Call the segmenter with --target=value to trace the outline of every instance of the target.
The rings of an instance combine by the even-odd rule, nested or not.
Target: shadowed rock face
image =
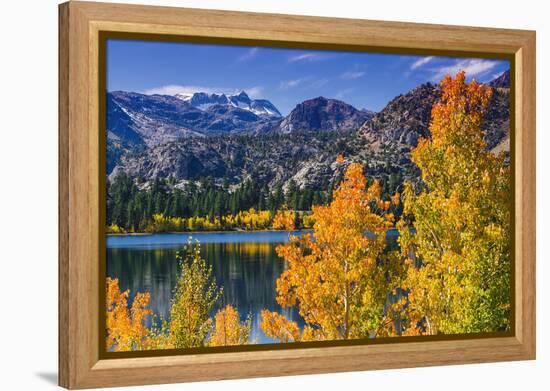
[[[321,97],[307,100],[297,105],[292,111],[281,123],[278,127],[277,131],[284,133],[288,133],[294,131],[336,131],[342,133],[350,133],[356,130],[372,116],[369,112],[358,110],[354,107],[342,101]]]
[[[204,140],[196,140],[196,142],[189,144],[173,143],[157,145],[148,149],[143,153],[137,156],[130,158],[123,158],[121,164],[116,167],[112,175],[115,177],[120,170],[124,171],[132,177],[138,177],[150,179],[158,177],[163,178],[173,177],[180,180],[195,180],[202,177],[212,177],[216,178],[223,177],[226,173],[227,167],[222,157],[213,149],[204,144]]]
[[[417,145],[418,138],[429,136],[428,126],[431,115],[431,109],[433,105],[439,98],[440,93],[438,88],[435,84],[427,83],[418,87],[403,95],[399,95],[388,103],[384,109],[375,115],[360,128],[359,133],[368,139],[373,142],[377,141],[381,143],[397,143],[407,145],[413,147]]]

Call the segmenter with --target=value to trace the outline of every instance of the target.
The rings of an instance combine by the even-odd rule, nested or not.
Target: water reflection
[[[259,328],[261,309],[267,309],[281,312],[290,319],[297,321],[301,328],[304,324],[296,309],[284,310],[276,303],[276,280],[285,268],[284,261],[277,256],[275,250],[277,242],[247,242],[239,240],[233,242],[211,243],[206,240],[201,240],[201,254],[212,267],[217,282],[225,288],[221,305],[232,304],[237,308],[243,319],[250,313],[252,317],[252,326],[251,337],[255,343],[270,343],[274,341],[264,335]],[[107,247],[107,276],[118,279],[122,290],[131,289],[130,303],[137,292],[151,292],[151,307],[155,314],[168,318],[172,291],[175,285],[179,269],[175,254],[183,248],[184,242],[177,244],[172,243],[166,248],[150,248],[146,246],[130,246]],[[278,241],[289,237],[276,232]]]

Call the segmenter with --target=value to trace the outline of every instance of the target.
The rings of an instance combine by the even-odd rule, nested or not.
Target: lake
[[[300,232],[241,232],[162,234],[121,236],[107,236],[107,277],[118,278],[121,290],[131,289],[130,305],[136,292],[151,292],[151,308],[155,314],[168,318],[171,296],[177,279],[179,266],[175,254],[182,250],[190,236],[200,241],[202,257],[211,265],[218,284],[224,287],[223,303],[235,305],[244,321],[249,313],[252,317],[251,340],[256,343],[272,343],[277,342],[264,335],[260,328],[260,310],[265,309],[281,312],[289,319],[296,321],[301,328],[304,322],[296,309],[283,309],[276,303],[276,280],[285,268],[285,262],[276,255],[275,248],[278,244],[287,242],[290,234],[300,234]]]
[[[277,245],[288,241],[290,234],[299,235],[305,232],[264,231],[260,232],[230,232],[163,234],[112,236],[107,236],[107,277],[118,278],[121,290],[130,289],[131,293],[129,301],[130,306],[136,292],[150,292],[151,296],[150,306],[154,313],[168,319],[171,297],[179,273],[176,255],[187,243],[190,236],[200,242],[202,256],[212,267],[217,283],[224,288],[223,304],[231,304],[237,308],[243,321],[250,313],[252,320],[251,341],[255,343],[272,343],[277,342],[263,334],[260,328],[260,310],[266,309],[284,314],[288,319],[296,321],[302,329],[303,320],[296,309],[283,309],[276,303],[276,280],[285,268],[285,262],[277,256],[275,249]],[[398,235],[397,230],[391,230],[387,232],[388,239],[394,240]]]

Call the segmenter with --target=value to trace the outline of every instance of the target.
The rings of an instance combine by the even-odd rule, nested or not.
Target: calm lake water
[[[108,236],[107,241],[107,275],[112,278],[118,278],[121,290],[131,289],[130,304],[136,292],[151,292],[151,308],[157,315],[161,315],[168,319],[171,296],[179,271],[176,253],[182,250],[190,235],[201,243],[201,254],[213,268],[213,272],[218,284],[224,287],[223,301],[236,307],[244,321],[248,313],[252,315],[251,339],[257,343],[271,343],[276,342],[264,335],[260,328],[260,310],[265,309],[282,313],[288,318],[296,321],[301,328],[304,322],[296,310],[283,309],[276,303],[276,280],[285,268],[285,262],[276,255],[275,248],[278,244],[287,242],[290,234],[301,234],[298,232],[228,232],[224,233],[162,234],[125,236]]]
[[[179,271],[176,255],[187,243],[190,236],[200,242],[202,256],[211,265],[218,284],[224,287],[223,304],[232,304],[237,308],[243,321],[250,313],[252,317],[251,340],[256,343],[270,343],[277,342],[264,335],[260,328],[260,310],[265,309],[280,312],[303,328],[303,320],[296,309],[283,309],[276,303],[276,280],[285,268],[285,262],[277,256],[275,249],[277,245],[288,241],[290,234],[299,235],[304,232],[238,232],[161,234],[122,236],[108,236],[107,241],[107,275],[112,278],[118,278],[121,290],[131,289],[130,306],[136,292],[151,292],[151,307],[154,313],[168,319],[171,297]],[[388,239],[397,238],[397,231],[392,230],[387,233]]]

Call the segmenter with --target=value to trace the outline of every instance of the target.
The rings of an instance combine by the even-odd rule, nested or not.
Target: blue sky
[[[394,97],[428,81],[437,82],[447,73],[454,75],[459,69],[464,69],[468,77],[485,83],[509,68],[509,61],[472,58],[460,58],[429,56],[422,56],[274,48],[124,40],[109,40],[107,44],[107,91],[123,90],[151,94],[173,94],[183,92],[212,92],[235,93],[244,90],[252,97],[269,99],[286,116],[299,102],[319,96],[340,99],[357,107],[379,111]]]

